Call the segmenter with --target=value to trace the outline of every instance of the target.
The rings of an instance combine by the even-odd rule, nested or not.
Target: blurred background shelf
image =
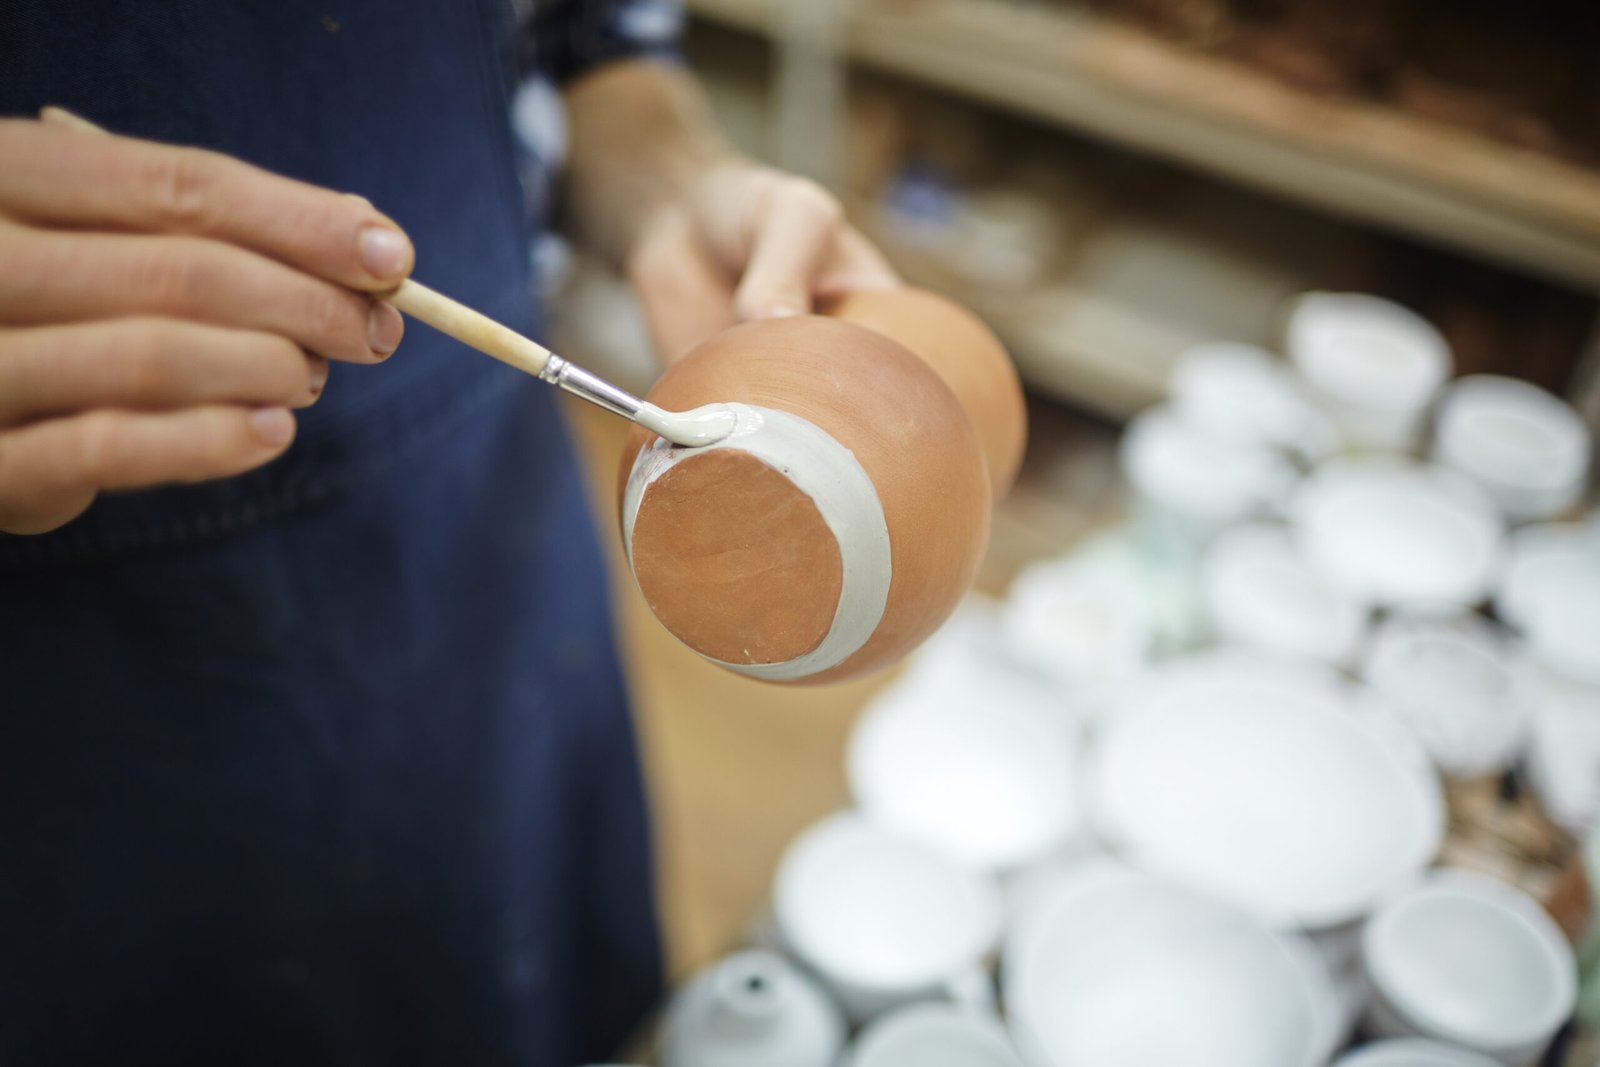
[[[838,5],[840,46],[855,61],[1345,216],[1591,291],[1600,291],[1600,176],[1574,164],[1375,104],[1312,94],[1222,57],[1205,55],[1084,11],[1005,0],[865,0]],[[694,17],[772,39],[782,35],[783,0],[687,0]]]

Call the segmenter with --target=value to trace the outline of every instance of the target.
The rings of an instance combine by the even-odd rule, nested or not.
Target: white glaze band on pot
[[[851,451],[814,424],[790,413],[761,406],[729,403],[736,416],[734,431],[716,442],[697,448],[676,447],[659,437],[639,452],[628,477],[623,497],[622,532],[629,565],[633,569],[633,531],[646,490],[679,462],[714,450],[729,449],[747,453],[784,475],[796,488],[809,497],[838,544],[841,567],[840,593],[830,626],[817,647],[792,659],[770,663],[736,663],[705,657],[732,670],[764,680],[785,681],[803,678],[836,667],[864,646],[879,625],[887,603],[892,574],[891,546],[882,504],[870,477]]]

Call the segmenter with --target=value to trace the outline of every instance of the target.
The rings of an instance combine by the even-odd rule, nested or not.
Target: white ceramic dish
[[[1534,1062],[1575,1006],[1578,972],[1570,945],[1540,904],[1521,891],[1483,875],[1455,870],[1439,870],[1377,911],[1363,933],[1363,958],[1375,994],[1369,1023],[1380,1036],[1422,1036],[1450,1042],[1518,1067]]]
[[[1242,910],[1160,878],[1100,862],[1041,893],[1008,935],[1003,967],[1008,1024],[1026,1061],[1040,1065],[1115,1067],[1306,1067],[1323,1062],[1329,1051],[1321,1004],[1326,994],[1280,938]]]
[[[1538,604],[1600,579],[1600,526],[1574,522],[1534,524],[1512,531],[1508,538],[1505,564],[1498,583],[1494,601],[1496,614],[1508,625],[1525,633]]]
[[[928,847],[870,823],[857,813],[846,812],[825,819],[805,830],[787,849],[775,877],[774,912],[782,941],[825,980],[852,1017],[858,1021],[913,1000],[939,995],[956,984],[966,983],[998,939],[1003,909],[995,880],[963,866]]]
[[[1506,770],[1521,751],[1536,694],[1531,668],[1512,638],[1474,614],[1445,620],[1388,618],[1375,632],[1363,660],[1362,675],[1382,702],[1412,731],[1444,774],[1465,779]]]
[[[1001,666],[991,665],[964,678],[907,677],[879,693],[855,724],[846,755],[847,777],[859,809],[869,819],[974,866],[996,870],[1017,868],[1059,847],[1083,828],[1077,790],[1078,729],[1050,690]]]
[[[1394,1038],[1368,1043],[1336,1060],[1334,1067],[1499,1067],[1497,1061],[1466,1049],[1421,1038]]]
[[[1528,382],[1494,375],[1469,375],[1450,383],[1442,397],[1436,427],[1434,458],[1470,477],[1487,492],[1513,522],[1553,517],[1571,508],[1584,495],[1593,443],[1586,425],[1569,404]]]
[[[1201,572],[1202,600],[1213,632],[1221,640],[1336,664],[1346,663],[1353,655],[1366,625],[1367,612],[1356,600],[1339,592],[1306,564],[1284,526],[1252,523],[1223,532],[1208,547]]]
[[[1410,310],[1392,302],[1365,294],[1315,292],[1302,295],[1291,304],[1285,326],[1286,352],[1348,441],[1360,446],[1404,451],[1416,445],[1427,409],[1451,371],[1453,361],[1447,344],[1436,328]]]
[[[1181,417],[1207,436],[1238,445],[1284,449],[1304,461],[1315,462],[1331,454],[1338,445],[1338,434],[1332,423],[1310,402],[1288,365],[1263,347],[1237,342],[1213,342],[1190,348],[1178,356],[1169,375],[1169,394],[1173,407]]]
[[[995,1020],[961,1007],[937,1004],[923,1004],[903,1009],[874,1021],[862,1033],[840,1067],[1024,1067],[1004,1028]]]
[[[1484,601],[1499,570],[1503,522],[1484,494],[1463,477],[1435,465],[1415,464],[1389,456],[1334,460],[1322,466],[1299,487],[1289,508],[1296,541],[1308,562],[1336,588],[1361,601],[1377,606],[1415,612],[1449,613]]]
[[[1233,655],[1195,657],[1160,670],[1108,722],[1095,748],[1088,781],[1092,825],[1100,838],[1132,862],[1239,903],[1280,928],[1325,928],[1354,920],[1421,871],[1443,838],[1444,814],[1437,780],[1404,759],[1364,717],[1353,714],[1335,675]]]

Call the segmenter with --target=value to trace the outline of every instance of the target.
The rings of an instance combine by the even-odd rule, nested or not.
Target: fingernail
[[[390,228],[378,226],[368,226],[360,231],[358,242],[361,261],[366,270],[377,278],[384,279],[398,276],[406,269],[411,257],[410,243],[404,235]]]
[[[310,361],[309,388],[313,396],[319,396],[325,386],[329,376],[329,364],[325,359],[315,358]]]
[[[367,341],[375,356],[381,359],[392,353],[398,346],[404,333],[404,324],[400,313],[391,305],[382,301],[374,301],[370,312],[367,333]]]
[[[289,442],[294,433],[295,425],[294,418],[286,408],[281,407],[260,408],[252,412],[249,418],[254,432],[260,442],[270,447],[279,447]]]
[[[765,317],[770,318],[780,318],[797,316],[802,314],[801,310],[795,307],[788,305],[775,305],[767,309]]]

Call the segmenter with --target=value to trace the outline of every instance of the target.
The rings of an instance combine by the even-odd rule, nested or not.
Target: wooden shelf
[[[1591,291],[1600,292],[1600,174],[1377,105],[1311,96],[1237,63],[1185,50],[1141,32],[1071,10],[996,0],[842,0],[842,46],[858,62],[1028,115],[1378,226]],[[775,38],[787,0],[688,0],[688,10],[708,21]]]

